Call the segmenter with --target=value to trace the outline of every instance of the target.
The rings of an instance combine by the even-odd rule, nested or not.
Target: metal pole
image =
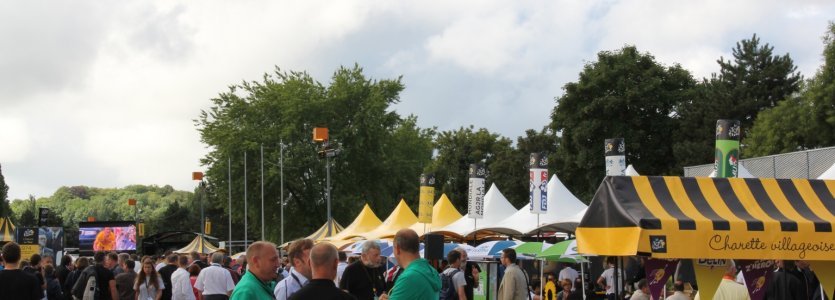
[[[244,245],[246,249],[248,246],[248,213],[247,190],[247,153],[245,150],[244,155],[244,226]]]
[[[200,193],[200,216],[201,214],[200,222],[201,232],[203,236],[202,238],[205,238],[205,224],[203,223],[205,219],[204,210],[203,187],[203,183],[202,178],[199,184],[198,190]],[[202,251],[203,250],[201,246],[201,253]]]
[[[261,144],[260,152],[261,156],[261,212],[261,240],[265,242],[265,231],[264,204],[264,167],[263,148],[263,144]]]
[[[326,188],[327,210],[327,222],[331,222],[331,190],[330,167],[329,158],[326,153]],[[328,226],[327,236],[328,236],[332,235],[331,228],[331,226]]]
[[[283,140],[280,140],[280,159],[279,163],[280,167],[280,190],[281,188],[280,204],[281,224],[280,245],[284,245],[284,182],[283,177],[284,179],[283,172],[283,153],[284,147]]]
[[[232,253],[231,243],[232,241],[232,208],[231,204],[232,194],[232,188],[231,165],[231,154],[228,158],[228,215],[228,243],[227,247],[229,248],[229,253]]]

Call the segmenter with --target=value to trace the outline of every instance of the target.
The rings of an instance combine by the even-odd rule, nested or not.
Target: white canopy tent
[[[833,164],[830,168],[818,177],[817,179],[824,179],[835,180],[835,164]]]
[[[494,183],[492,184],[484,197],[483,219],[471,219],[468,214],[454,222],[442,228],[432,231],[439,233],[460,238],[466,237],[482,228],[491,227],[513,214],[516,210],[502,194]]]
[[[577,214],[586,210],[587,206],[568,190],[555,174],[553,174],[547,185],[547,205],[548,209],[546,214],[537,215],[531,213],[528,205],[526,205],[507,218],[497,223],[493,226],[485,226],[480,230],[491,231],[502,234],[513,235],[526,235],[535,234],[541,227],[557,223],[564,223],[570,219],[574,220]],[[576,223],[579,224],[579,219],[576,219]]]
[[[738,166],[738,174],[737,178],[755,178],[757,177],[753,175],[740,163]],[[707,176],[710,177],[716,177],[716,171],[714,170]]]

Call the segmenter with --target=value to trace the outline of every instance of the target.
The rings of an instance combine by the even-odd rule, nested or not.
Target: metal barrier
[[[815,149],[740,160],[740,162],[752,175],[762,178],[803,178],[814,179],[818,177],[835,163],[835,147],[829,147]],[[684,177],[699,177],[708,176],[713,170],[713,164],[684,167]]]

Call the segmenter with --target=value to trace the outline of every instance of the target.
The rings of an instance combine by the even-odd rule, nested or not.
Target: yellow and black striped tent
[[[577,230],[578,250],[582,253],[623,256],[641,254],[662,258],[835,260],[835,234],[832,227],[835,222],[835,181],[829,180],[743,178],[711,178],[624,176],[604,178]]]
[[[334,219],[330,219],[317,230],[306,238],[310,239],[316,242],[322,241],[328,237],[335,235],[344,229],[344,227],[337,223]]]
[[[184,254],[188,253],[195,252],[207,254],[212,253],[218,251],[225,251],[225,249],[221,249],[213,245],[208,241],[201,235],[197,235],[194,240],[184,247],[173,252],[178,253]]]
[[[15,237],[15,227],[9,218],[0,218],[0,242],[9,242],[14,241]]]

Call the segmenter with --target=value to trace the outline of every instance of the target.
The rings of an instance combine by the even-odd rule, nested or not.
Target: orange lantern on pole
[[[192,180],[197,180],[195,181],[203,180],[203,175],[205,175],[201,172],[192,172]]]
[[[324,127],[315,127],[313,131],[313,140],[316,142],[323,142],[328,140],[328,128]]]

